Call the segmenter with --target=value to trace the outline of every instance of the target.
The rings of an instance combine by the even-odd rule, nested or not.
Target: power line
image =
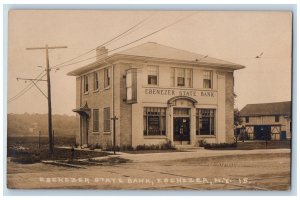
[[[22,96],[35,85],[31,82],[31,83],[24,88],[17,94],[9,99],[8,102],[9,103],[17,99]],[[44,69],[42,72],[35,77],[35,79],[41,79],[47,74],[45,73],[41,78],[40,76],[44,73]]]
[[[140,21],[136,24],[120,34],[116,36],[108,41],[103,43],[99,46],[81,54],[71,59],[65,61],[59,64],[55,65],[52,67],[50,68],[54,68],[67,63],[85,55],[86,55],[95,50],[99,47],[101,47],[108,44],[113,43],[111,42],[116,41],[122,38],[128,34],[126,33],[128,33],[133,30],[140,25],[146,21],[151,17],[152,17],[153,14],[152,14]]]
[[[48,46],[47,44],[43,47],[36,47],[26,48],[26,50],[45,50],[46,58],[46,66],[47,84],[47,96],[42,92],[46,97],[47,98],[48,106],[48,126],[49,144],[49,148],[50,154],[53,154],[53,134],[55,133],[52,133],[53,129],[52,128],[52,114],[51,95],[51,86],[50,73],[49,58],[49,49],[58,49],[67,48],[67,46]],[[35,85],[36,85],[34,82],[32,83]]]
[[[108,53],[114,51],[115,51],[122,48],[137,42],[150,36],[153,35],[178,23],[181,21],[194,15],[197,14],[196,12],[194,13],[189,15],[179,19],[179,20],[176,21],[161,28],[151,33],[144,36],[133,41],[121,46],[114,49],[108,51]],[[87,59],[80,60],[75,62],[63,65],[62,65],[56,68],[61,68],[75,64],[79,63],[92,59],[99,57],[105,54],[101,54],[96,56],[95,56],[87,58]]]

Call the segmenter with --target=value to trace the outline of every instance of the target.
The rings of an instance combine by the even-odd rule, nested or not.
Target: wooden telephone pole
[[[48,124],[49,142],[49,149],[51,154],[53,154],[53,147],[52,124],[52,116],[51,97],[51,87],[50,74],[49,59],[49,49],[54,49],[67,48],[67,46],[57,46],[49,47],[46,43],[45,47],[40,47],[26,48],[26,50],[45,50],[46,54],[46,64],[47,82],[47,89],[48,93],[47,97],[48,101]]]

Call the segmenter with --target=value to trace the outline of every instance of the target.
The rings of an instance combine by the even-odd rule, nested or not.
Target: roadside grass
[[[32,138],[24,137],[8,137],[7,157],[10,157],[10,161],[19,163],[24,164],[29,164],[41,162],[43,160],[59,160],[78,159],[98,157],[102,157],[104,156],[111,155],[111,153],[107,152],[87,151],[83,151],[77,150],[71,151],[71,149],[56,148],[54,145],[54,151],[52,156],[49,151],[49,147],[47,138],[41,138],[40,144],[39,146],[38,140]],[[66,137],[57,138],[57,141],[60,141],[55,143],[57,145],[67,145],[69,146],[74,144],[74,138]]]

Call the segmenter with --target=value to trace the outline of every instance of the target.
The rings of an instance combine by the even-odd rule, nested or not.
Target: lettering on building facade
[[[182,96],[195,97],[199,96],[204,97],[213,97],[215,96],[213,91],[208,91],[190,90],[184,90],[166,89],[156,89],[148,88],[143,92],[147,95],[161,95],[166,96]]]

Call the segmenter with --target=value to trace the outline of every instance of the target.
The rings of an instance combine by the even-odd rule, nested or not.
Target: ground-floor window
[[[110,107],[106,107],[108,108],[104,108],[103,112],[104,111],[103,115],[104,113],[104,119],[103,117],[104,121],[104,132],[110,132],[110,120],[111,122],[110,117]]]
[[[93,132],[99,132],[99,110],[97,109],[93,109]]]
[[[144,107],[144,135],[165,135],[166,133],[166,108],[148,107]]]
[[[199,135],[214,135],[215,133],[215,109],[197,109],[196,118],[196,134]]]

